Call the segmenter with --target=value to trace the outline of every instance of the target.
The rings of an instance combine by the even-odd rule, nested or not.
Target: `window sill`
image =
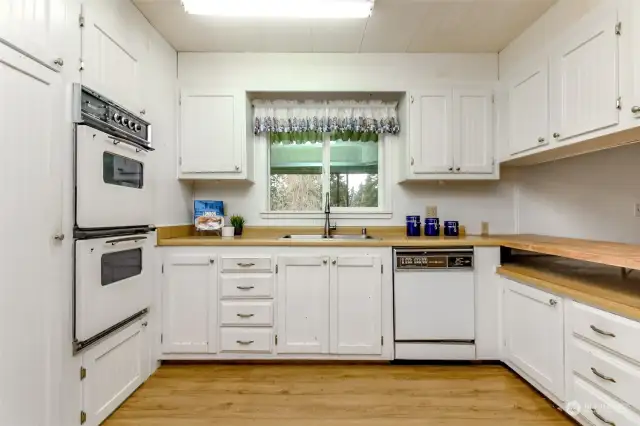
[[[332,212],[330,216],[331,220],[338,219],[391,219],[393,215],[392,212],[386,211],[364,211],[360,212],[356,211],[352,212],[345,212],[335,211],[337,212]],[[326,215],[322,212],[261,212],[259,216],[263,219],[299,219],[303,220],[310,219],[324,219]]]

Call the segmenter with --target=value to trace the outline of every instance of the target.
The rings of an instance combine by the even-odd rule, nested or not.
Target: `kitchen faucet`
[[[330,196],[329,192],[326,192],[326,197],[324,213],[325,215],[325,220],[323,237],[326,238],[330,238],[331,236],[331,231],[337,229],[336,225],[331,226],[330,223]]]

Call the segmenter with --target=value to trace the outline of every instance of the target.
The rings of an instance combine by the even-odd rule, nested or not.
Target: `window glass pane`
[[[103,152],[103,181],[108,184],[116,185],[139,189],[143,187],[143,164],[134,160],[118,155],[107,152]]]
[[[322,142],[288,143],[276,142],[270,144],[270,211],[320,211],[322,207],[322,182],[323,146]]]
[[[101,260],[101,274],[102,286],[104,286],[141,274],[142,270],[142,248],[137,248],[118,252],[103,254]]]
[[[374,142],[353,142],[331,141],[330,176],[330,194],[331,206],[338,207],[378,207],[378,144]]]

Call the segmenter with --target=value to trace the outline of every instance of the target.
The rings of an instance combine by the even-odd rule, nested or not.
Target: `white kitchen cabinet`
[[[166,257],[163,267],[164,272],[163,297],[163,329],[162,344],[164,353],[217,353],[217,307],[218,303],[217,288],[217,272],[216,257],[211,255],[191,254],[177,254]]]
[[[345,255],[332,258],[330,294],[330,352],[336,354],[361,354],[378,355],[382,353],[382,264],[379,256],[349,256]]]
[[[549,141],[549,84],[548,59],[544,59],[527,67],[513,78],[509,86],[509,154],[513,155],[526,151],[548,145]]]
[[[25,53],[35,60],[49,67],[57,70],[61,67],[53,61],[64,60],[62,42],[69,42],[63,38],[64,28],[67,21],[67,15],[68,7],[65,0],[0,0],[0,40]]]
[[[496,168],[494,162],[494,125],[493,90],[491,86],[463,85],[455,86],[445,85],[421,91],[413,92],[410,98],[410,129],[408,147],[408,156],[409,167],[402,165],[408,172],[404,180],[445,179],[497,179]]]
[[[278,341],[276,349],[278,353],[307,354],[328,354],[330,349],[329,345],[330,321],[329,258],[325,256],[290,256],[277,258],[279,271],[277,281]]]
[[[625,26],[625,37],[628,30],[631,38],[630,43],[631,52],[629,56],[632,62],[632,95],[630,99],[630,104],[623,105],[623,110],[626,114],[630,114],[636,121],[636,125],[640,125],[640,97],[640,3],[636,1],[630,1],[631,8],[629,11],[630,14],[631,28],[627,29]]]
[[[574,137],[618,125],[620,112],[618,104],[619,96],[619,37],[617,33],[618,11],[606,5],[586,16],[559,41],[551,56],[551,136],[557,141],[569,140]]]
[[[55,413],[60,371],[56,363],[63,348],[67,352],[66,330],[56,322],[65,306],[66,284],[62,277],[64,265],[63,255],[66,250],[62,243],[54,238],[62,229],[61,143],[64,139],[61,130],[64,114],[61,107],[64,103],[61,75],[28,58],[0,42],[0,141],[4,154],[0,159],[0,195],[3,201],[0,215],[3,225],[0,234],[4,243],[0,265],[3,274],[0,301],[0,338],[2,342],[0,370],[0,425],[56,425]],[[27,347],[20,345],[27,340]],[[19,242],[9,246],[10,241]]]
[[[454,172],[460,174],[493,174],[494,166],[493,108],[493,91],[489,89],[462,88],[453,90],[453,136]]]
[[[251,171],[247,167],[246,158],[247,122],[247,98],[245,92],[231,92],[194,91],[181,93],[180,149],[179,168],[181,178],[190,179],[250,179]]]
[[[82,18],[84,22],[81,33],[81,44],[82,66],[81,80],[82,84],[120,104],[136,115],[140,115],[144,112],[143,91],[143,67],[142,63],[146,58],[148,50],[148,40],[141,26],[136,26],[136,18],[144,19],[134,5],[122,3],[120,7],[127,7],[117,15],[111,10],[102,10],[99,3],[83,3],[82,12]],[[132,22],[122,20],[121,16],[129,16]]]
[[[520,284],[510,280],[504,279],[503,302],[503,322],[504,356],[508,362],[523,372],[536,385],[541,386],[560,400],[564,400],[564,322],[563,299],[529,286]]]
[[[142,318],[89,349],[82,354],[82,369],[80,373],[82,392],[82,404],[81,423],[87,426],[98,426],[111,414],[145,381],[148,376],[149,358],[148,360],[149,349],[145,335],[147,319]]]
[[[411,95],[410,120],[410,163],[413,173],[420,174],[434,173],[439,174],[452,172],[454,163],[453,156],[453,93],[450,87],[437,87],[427,91],[416,92]]]

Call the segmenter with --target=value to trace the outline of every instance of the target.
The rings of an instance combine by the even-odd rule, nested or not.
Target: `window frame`
[[[331,207],[332,218],[392,218],[388,203],[389,185],[389,172],[386,159],[387,145],[385,141],[385,135],[380,134],[378,142],[378,207]],[[275,211],[271,210],[271,185],[270,181],[271,171],[271,152],[268,134],[265,139],[266,145],[266,155],[262,158],[266,158],[265,178],[266,183],[266,210],[260,214],[262,218],[276,219],[281,218],[285,219],[300,218],[316,218],[324,217],[324,211]],[[322,204],[324,207],[326,193],[330,186],[330,160],[331,141],[330,134],[325,134],[323,138],[323,164],[321,177],[322,187]]]

